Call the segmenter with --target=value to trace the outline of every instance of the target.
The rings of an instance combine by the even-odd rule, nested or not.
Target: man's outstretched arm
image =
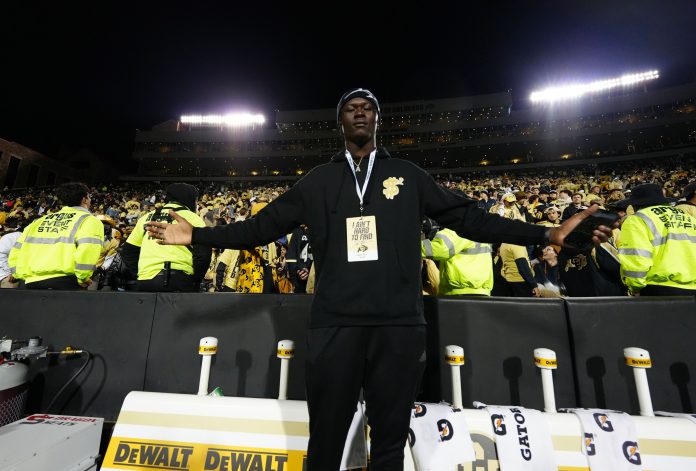
[[[158,222],[150,222],[145,225],[148,236],[158,239],[160,244],[171,245],[187,245],[196,244],[226,248],[249,248],[269,243],[290,232],[303,222],[304,208],[299,182],[296,185],[267,206],[253,218],[245,221],[216,227],[194,227],[183,218],[170,209],[170,214],[177,224],[170,224]]]
[[[564,247],[566,238],[584,219],[595,213],[599,207],[593,207],[576,214],[557,227],[551,228],[509,219],[485,212],[479,208],[474,200],[456,194],[438,185],[431,177],[426,176],[423,189],[425,214],[434,219],[443,226],[453,230],[463,237],[480,242],[487,242],[496,243],[505,242],[518,245],[532,245],[552,243]],[[600,226],[593,231],[593,243],[598,244],[607,241],[612,235],[612,229],[606,226]]]

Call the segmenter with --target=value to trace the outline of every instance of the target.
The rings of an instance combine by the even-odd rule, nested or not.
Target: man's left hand
[[[577,213],[565,221],[558,227],[552,228],[549,234],[549,242],[563,247],[565,239],[583,220],[592,215],[599,209],[599,205],[593,205],[592,207]],[[600,225],[593,232],[592,240],[596,245],[607,241],[613,235],[611,227]],[[614,226],[618,228],[618,221]]]

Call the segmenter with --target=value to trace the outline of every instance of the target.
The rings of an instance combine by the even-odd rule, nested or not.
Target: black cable
[[[44,413],[49,413],[51,408],[59,397],[76,378],[83,372],[92,357],[90,351],[82,350],[81,354],[85,356],[85,361],[75,374],[67,381],[55,395],[46,408]]]

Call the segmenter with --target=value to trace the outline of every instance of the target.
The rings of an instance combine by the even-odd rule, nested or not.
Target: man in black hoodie
[[[565,237],[587,214],[580,216],[557,228],[547,228],[501,218],[479,209],[475,201],[442,188],[425,171],[408,161],[392,158],[385,149],[376,147],[376,135],[380,113],[377,98],[366,89],[353,89],[342,96],[337,106],[337,123],[346,145],[328,163],[315,168],[252,220],[216,228],[193,228],[172,212],[179,225],[152,223],[147,232],[165,244],[198,244],[234,248],[268,243],[302,224],[308,225],[316,273],[316,292],[311,310],[306,371],[306,385],[310,424],[307,471],[333,471],[339,468],[346,437],[362,387],[371,429],[371,470],[398,470],[403,468],[403,450],[409,430],[410,412],[425,363],[426,338],[420,275],[421,267],[420,237],[421,222],[426,215],[470,240],[528,245],[552,242],[561,245]],[[606,240],[609,229],[595,232],[595,241]]]

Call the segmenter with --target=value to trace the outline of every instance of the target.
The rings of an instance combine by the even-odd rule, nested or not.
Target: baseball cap
[[[378,100],[373,93],[366,89],[361,88],[357,88],[348,91],[342,95],[337,106],[336,113],[337,124],[340,126],[340,114],[341,110],[345,104],[349,101],[354,98],[363,98],[373,103],[374,106],[376,107],[378,118],[381,117],[381,113]]]

